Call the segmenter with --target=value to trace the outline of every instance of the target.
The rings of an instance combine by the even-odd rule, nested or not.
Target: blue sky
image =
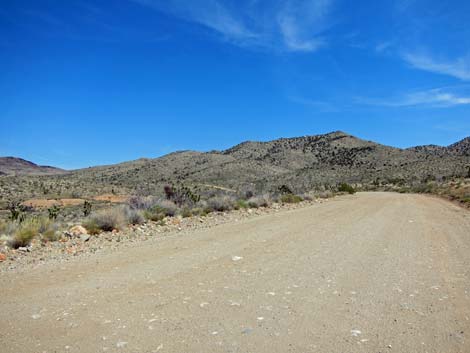
[[[439,1],[403,0],[365,1],[330,0],[55,0],[3,0],[0,10],[0,155],[20,156],[38,163],[70,168],[112,163],[143,157],[154,157],[181,149],[209,150],[225,148],[245,140],[268,140],[281,137],[299,136],[342,130],[364,138],[399,147],[430,143],[446,145],[470,135],[470,1]]]

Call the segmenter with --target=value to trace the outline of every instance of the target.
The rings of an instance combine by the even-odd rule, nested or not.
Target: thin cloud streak
[[[378,106],[393,107],[397,108],[402,107],[419,107],[419,106],[435,108],[443,108],[466,105],[470,105],[470,96],[462,96],[454,93],[443,91],[445,90],[439,88],[430,90],[410,93],[398,99],[391,100],[368,98],[360,97],[356,98],[356,103],[365,105]]]
[[[406,53],[401,57],[409,64],[413,67],[417,69],[423,70],[440,74],[448,75],[459,79],[465,81],[470,81],[470,55],[465,56],[459,58],[452,62],[439,61],[427,55],[422,54],[410,53]]]
[[[314,52],[327,42],[320,34],[329,27],[329,14],[334,0],[284,0],[274,1],[266,8],[260,9],[253,5],[258,3],[249,2],[245,4],[238,2],[236,7],[230,8],[220,0],[202,0],[192,4],[182,0],[169,0],[165,2],[154,0],[130,0],[136,3],[183,20],[201,25],[216,32],[224,39],[241,46],[272,50],[298,52]]]

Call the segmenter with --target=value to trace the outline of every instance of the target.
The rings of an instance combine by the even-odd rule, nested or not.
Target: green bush
[[[283,203],[298,203],[302,201],[303,201],[302,197],[292,194],[283,194],[285,195],[281,195],[280,200]]]
[[[350,185],[346,183],[341,183],[338,188],[338,191],[341,192],[346,192],[350,194],[352,194],[356,193],[356,190]]]

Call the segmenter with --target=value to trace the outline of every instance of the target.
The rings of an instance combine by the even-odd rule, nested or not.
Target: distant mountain
[[[12,157],[0,157],[0,175],[48,175],[61,174],[67,172],[61,169],[49,166],[41,166],[26,160],[20,158]]]
[[[19,178],[12,180],[3,176],[3,190],[0,186],[0,194],[11,198],[21,192],[23,196],[28,197],[45,195],[47,191],[54,190],[54,195],[69,193],[76,195],[91,195],[113,191],[117,193],[140,194],[161,193],[164,185],[178,183],[197,188],[202,192],[212,192],[224,188],[242,192],[249,190],[258,193],[276,191],[281,185],[286,185],[296,192],[328,188],[342,182],[358,184],[383,183],[410,184],[428,180],[467,175],[467,169],[470,164],[469,144],[470,137],[447,147],[430,145],[403,149],[392,147],[361,139],[341,131],[337,131],[328,134],[290,138],[283,138],[266,142],[247,141],[223,151],[197,152],[193,151],[179,151],[154,159],[141,159],[113,165],[94,167],[72,171],[66,174],[41,177],[40,183],[44,193],[28,188],[32,181]],[[9,183],[15,184],[10,188]]]

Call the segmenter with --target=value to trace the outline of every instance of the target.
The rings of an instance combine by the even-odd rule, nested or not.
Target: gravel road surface
[[[0,273],[0,349],[1,353],[106,352],[319,352],[323,353],[382,352],[433,352],[437,353],[470,352],[470,212],[438,198],[390,193],[360,193],[335,199],[330,202],[221,225],[208,229],[177,233],[152,243],[138,243],[121,251],[97,254],[58,265],[51,262],[37,268]]]

